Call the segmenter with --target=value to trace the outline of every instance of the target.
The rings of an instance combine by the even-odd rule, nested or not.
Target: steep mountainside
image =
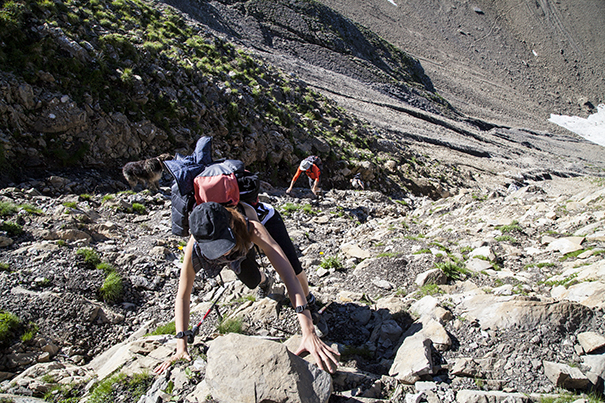
[[[505,125],[519,125],[540,130],[554,130],[546,120],[550,113],[584,115],[605,100],[605,84],[602,73],[605,66],[605,31],[601,28],[605,17],[605,6],[602,2],[561,0],[517,1],[421,1],[411,0],[390,2],[381,0],[360,1],[322,0],[320,1],[353,20],[367,27],[398,47],[418,58],[440,93],[459,110],[474,116],[497,121]]]
[[[605,161],[603,149],[547,122],[548,113],[565,110],[579,112],[566,102],[572,88],[576,97],[584,89],[590,101],[583,108],[602,101],[594,84],[600,80],[598,72],[602,62],[600,57],[585,59],[591,63],[584,74],[589,80],[576,88],[577,80],[566,75],[558,57],[550,64],[528,59],[533,54],[519,37],[517,30],[532,25],[510,16],[510,10],[474,7],[467,3],[440,4],[407,2],[397,7],[388,2],[322,2],[342,14],[326,9],[321,13],[330,17],[317,18],[317,3],[305,1],[282,3],[240,0],[196,2],[169,0],[168,2],[221,36],[241,45],[285,71],[295,75],[349,111],[366,120],[376,129],[374,134],[406,148],[470,170],[476,180],[479,176],[502,182],[502,176],[490,174],[535,175],[536,171],[563,176],[590,173],[600,175]],[[378,50],[362,52],[351,42],[345,47],[334,46],[335,37],[345,41],[352,30],[365,31],[364,25],[417,58],[430,80],[434,95],[430,96],[412,86],[402,87],[389,80],[377,80],[377,71],[390,78],[389,69],[368,56],[374,54],[385,55]],[[443,103],[427,103],[434,97],[446,99],[445,108]],[[575,5],[589,15],[592,5]],[[270,11],[280,6],[279,19]],[[544,46],[556,39],[545,35]],[[585,29],[579,29],[577,35],[589,35]],[[590,24],[596,26],[599,20],[590,18]],[[477,32],[485,32],[484,37],[478,38]],[[551,71],[562,75],[558,80]]]
[[[446,9],[410,3],[395,7],[390,2],[383,20],[355,19],[370,3],[352,3],[348,10],[331,9],[321,3],[309,1],[168,1],[176,10],[161,3],[106,1],[87,3],[72,1],[56,3],[29,0],[3,4],[0,102],[0,161],[3,185],[32,176],[49,177],[45,170],[66,167],[103,167],[118,178],[122,163],[166,152],[188,154],[200,134],[215,136],[220,155],[239,158],[277,185],[286,183],[300,157],[314,152],[327,160],[326,186],[344,187],[357,171],[375,188],[394,194],[402,190],[439,197],[463,182],[494,181],[505,185],[520,177],[601,175],[605,166],[605,150],[565,131],[543,125],[548,93],[560,91],[543,80],[555,77],[527,60],[527,50],[513,28],[508,26],[510,12],[485,7],[475,10],[468,4],[452,4]],[[484,21],[475,28],[491,33],[481,40],[486,54],[461,50],[472,36],[466,26],[483,17]],[[422,41],[404,42],[397,24],[394,13],[406,11],[406,25],[422,32]],[[429,62],[430,56],[410,57],[406,49],[417,55],[422,48],[440,55],[443,61]],[[598,73],[599,61],[586,51],[586,62]],[[434,70],[435,63],[447,65],[448,77]],[[429,15],[437,18],[429,30],[415,20],[430,21]],[[456,24],[455,37],[444,33]],[[568,74],[560,79],[572,87]],[[598,76],[590,87],[599,90]],[[596,95],[587,104],[600,102]],[[479,74],[489,80],[474,80]]]
[[[435,193],[436,187],[416,183],[418,178],[433,177],[436,184],[443,182],[452,170],[432,169],[430,174],[423,166],[409,162],[427,159],[396,144],[385,143],[372,127],[311,89],[295,76],[286,75],[215,35],[212,29],[161,3],[109,1],[82,3],[71,1],[57,3],[29,1],[4,3],[1,15],[4,24],[0,28],[0,36],[5,45],[0,52],[0,150],[1,180],[5,184],[32,176],[49,176],[44,170],[71,167],[104,167],[109,175],[120,175],[119,167],[126,161],[156,156],[164,152],[189,154],[200,135],[212,135],[218,155],[241,159],[265,179],[277,183],[285,183],[300,159],[311,153],[319,155],[330,173],[325,182],[329,186],[346,186],[349,177],[358,172],[375,187],[392,193],[404,188],[421,193]],[[373,80],[409,93],[408,100],[415,100],[432,110],[451,110],[446,102],[437,96],[418,62],[370,32],[347,23],[321,40],[322,44],[345,52],[354,51],[373,61],[360,71]],[[338,18],[334,12],[326,14],[323,6],[316,4],[321,10],[303,7],[294,14],[316,13],[317,30],[323,30],[326,17]],[[280,16],[260,4],[255,13]],[[361,43],[370,43],[379,54],[369,54]],[[406,165],[410,168],[404,171],[392,168]],[[347,39],[342,41],[338,36],[346,31]]]

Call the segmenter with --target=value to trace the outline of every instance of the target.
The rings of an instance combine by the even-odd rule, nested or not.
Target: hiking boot
[[[266,273],[265,279],[263,282],[258,285],[257,294],[257,299],[262,299],[268,297],[271,293],[272,289],[273,281],[272,277],[267,274]]]

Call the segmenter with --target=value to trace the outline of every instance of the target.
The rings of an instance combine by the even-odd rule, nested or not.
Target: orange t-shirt
[[[308,170],[304,171],[301,170],[299,166],[296,173],[293,179],[294,183],[298,179],[302,172],[305,172],[306,175],[313,180],[317,180],[320,176],[320,170],[314,163]]]

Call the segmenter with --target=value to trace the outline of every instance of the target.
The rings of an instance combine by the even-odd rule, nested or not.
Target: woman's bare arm
[[[183,263],[181,270],[177,294],[175,302],[175,324],[176,332],[185,331],[189,327],[190,304],[190,300],[192,288],[195,277],[195,273],[191,259],[193,245],[195,241],[191,236],[186,247]],[[163,372],[175,361],[179,359],[191,359],[187,350],[187,338],[177,339],[177,348],[176,353],[157,367],[154,371],[159,374]]]
[[[294,306],[302,306],[306,304],[306,298],[303,292],[302,287],[283,251],[262,225],[258,222],[251,222],[253,227],[252,237],[252,241],[261,248],[266,255],[286,286],[291,301]],[[332,372],[338,361],[335,357],[338,353],[323,342],[317,335],[314,329],[309,309],[297,314],[301,329],[303,338],[301,344],[295,353],[299,354],[307,350],[314,357],[319,368]]]

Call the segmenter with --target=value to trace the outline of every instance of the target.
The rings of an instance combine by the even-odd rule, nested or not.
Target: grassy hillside
[[[4,91],[0,95],[7,107],[0,111],[0,124],[2,140],[1,158],[6,169],[69,166],[110,166],[168,151],[186,152],[202,134],[214,136],[217,154],[239,159],[266,173],[267,179],[284,180],[302,157],[310,153],[318,154],[332,167],[334,183],[346,183],[347,174],[364,168],[370,180],[383,170],[386,161],[414,166],[418,158],[397,147],[379,146],[372,129],[318,94],[308,90],[303,82],[281,73],[213,35],[201,25],[189,22],[171,7],[139,0],[114,0],[72,1],[23,0],[3,2],[0,14],[0,67]],[[392,66],[384,66],[392,78],[429,91],[430,83],[414,60],[367,32],[358,31],[355,38],[342,32],[338,41],[331,35],[331,46],[346,46],[347,41],[365,39],[380,47],[384,60],[393,60]],[[317,23],[316,33],[324,29],[324,14],[314,2],[303,1],[299,10]],[[380,179],[402,183],[403,174],[397,173],[389,179],[381,174]],[[258,12],[269,10],[256,1]],[[269,17],[277,19],[280,13],[274,13]],[[27,164],[13,164],[25,159]]]

